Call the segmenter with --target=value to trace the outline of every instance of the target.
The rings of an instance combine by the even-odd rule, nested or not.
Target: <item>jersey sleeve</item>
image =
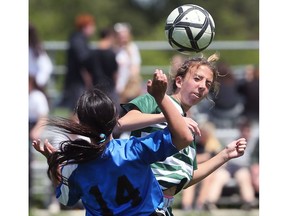
[[[172,142],[171,134],[167,126],[165,129],[154,132],[146,136],[140,137],[142,138],[132,137],[130,138],[132,142],[130,146],[132,150],[133,154],[137,154],[139,158],[141,158],[143,162],[147,164],[151,164],[157,161],[162,161],[166,159],[168,157],[178,152],[178,150],[174,145]]]
[[[77,189],[77,187],[73,186],[73,180],[74,176],[73,174],[75,171],[78,165],[76,164],[72,164],[74,165],[67,165],[62,168],[61,172],[62,176],[62,180],[60,184],[57,186],[56,191],[56,197],[60,203],[66,206],[72,206],[76,204],[79,201],[80,197],[80,193]]]
[[[147,93],[146,94],[139,96],[129,102],[125,104],[121,104],[121,107],[126,111],[124,112],[128,112],[131,110],[135,109],[135,108],[140,110],[143,113],[155,114],[156,113],[161,113],[161,111],[159,107],[158,109],[158,105],[154,98],[154,97]]]
[[[197,158],[196,156],[193,161],[193,169],[196,170],[198,169],[198,165]],[[194,140],[192,144],[193,148],[195,148],[196,153],[197,151],[197,147],[195,142]]]

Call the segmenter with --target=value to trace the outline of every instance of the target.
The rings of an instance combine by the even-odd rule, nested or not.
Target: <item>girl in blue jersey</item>
[[[157,208],[163,204],[163,193],[151,170],[151,164],[174,154],[187,146],[193,141],[193,137],[184,120],[165,92],[167,87],[167,76],[160,70],[156,70],[153,79],[147,82],[147,90],[154,98],[167,120],[168,126],[161,130],[141,138],[132,137],[128,139],[113,139],[112,132],[118,120],[117,111],[114,104],[108,96],[96,89],[86,91],[79,99],[75,109],[79,122],[75,122],[65,118],[52,118],[48,121],[48,125],[56,127],[61,132],[88,137],[90,141],[80,138],[73,140],[68,138],[60,143],[60,149],[56,149],[46,140],[41,147],[41,140],[34,140],[32,144],[35,149],[47,157],[49,167],[48,174],[56,188],[56,197],[63,204],[67,206],[73,206],[80,198],[86,210],[86,216],[108,215],[137,216],[158,215]],[[240,152],[245,149],[245,139],[238,143]]]
[[[229,160],[243,155],[246,144],[245,138],[241,138],[230,143],[218,154],[209,160],[201,164],[197,164],[196,157],[196,148],[194,140],[189,145],[175,154],[167,158],[163,161],[157,161],[151,165],[152,170],[162,189],[164,194],[164,208],[167,216],[173,215],[172,210],[174,195],[178,193],[183,189],[188,187],[200,181],[209,175]],[[172,78],[170,83],[171,87],[170,99],[174,107],[177,107],[177,114],[181,113],[191,131],[196,135],[202,135],[196,122],[190,118],[185,117],[190,108],[198,103],[205,98],[213,102],[208,96],[209,92],[217,94],[219,87],[217,81],[218,71],[214,64],[219,58],[218,54],[213,54],[207,59],[203,56],[188,59],[177,68],[171,76]],[[163,114],[161,107],[158,106],[153,97],[147,93],[134,99],[128,103],[121,106],[128,112],[118,122],[117,130],[121,132],[126,131],[131,131],[131,136],[140,137],[161,129],[166,125],[166,118]],[[243,151],[238,148],[239,143],[243,144]]]

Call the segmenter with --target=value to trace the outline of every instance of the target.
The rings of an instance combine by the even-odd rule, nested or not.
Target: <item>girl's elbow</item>
[[[190,133],[185,136],[183,136],[183,140],[184,148],[190,145],[194,140],[193,134],[191,133]]]
[[[194,138],[192,134],[188,135],[184,135],[180,138],[182,139],[178,141],[179,145],[177,145],[177,149],[180,150],[185,148],[191,144],[194,140]]]
[[[188,134],[184,137],[186,144],[187,142],[189,146],[194,140],[194,137],[192,133],[189,131],[189,133],[186,133]]]
[[[116,133],[120,133],[124,132],[124,128],[125,129],[123,125],[122,123],[121,125],[121,121],[118,120],[118,121],[114,128],[114,132]]]

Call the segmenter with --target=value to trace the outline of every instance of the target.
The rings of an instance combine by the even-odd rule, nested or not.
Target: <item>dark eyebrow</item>
[[[204,76],[197,73],[194,73],[194,77],[198,77],[202,79],[204,78]],[[213,81],[211,81],[207,79],[206,78],[206,82],[213,83]]]

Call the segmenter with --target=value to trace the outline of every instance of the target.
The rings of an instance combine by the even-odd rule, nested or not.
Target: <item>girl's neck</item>
[[[179,95],[175,94],[172,94],[171,97],[180,104],[180,105],[185,113],[190,109],[190,108],[186,106],[181,102],[181,97],[180,99]]]

